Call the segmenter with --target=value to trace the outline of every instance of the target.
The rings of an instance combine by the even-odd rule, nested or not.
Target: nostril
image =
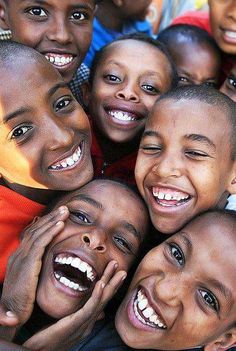
[[[83,240],[85,243],[90,243],[90,241],[88,237],[86,235],[85,237],[84,235]]]

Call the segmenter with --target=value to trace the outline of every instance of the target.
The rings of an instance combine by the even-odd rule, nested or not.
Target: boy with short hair
[[[0,26],[5,29],[11,30],[12,41],[13,40],[31,47],[43,54],[47,59],[61,74],[66,82],[69,83],[74,95],[81,104],[82,102],[81,84],[88,80],[89,74],[89,70],[87,66],[83,64],[81,65],[89,47],[92,35],[92,26],[94,13],[96,4],[100,0],[66,0],[62,1],[52,0],[48,0],[40,5],[32,0],[26,2],[19,0],[0,0]]]
[[[236,248],[236,215],[235,211],[215,210],[203,214],[191,220],[183,229],[149,252],[141,262],[134,276],[129,290],[116,315],[116,326],[119,334],[125,343],[135,350],[139,349],[146,350],[172,350],[199,349],[209,351],[228,349],[233,346],[236,341],[236,260],[235,252]]]
[[[19,234],[55,195],[58,191],[75,189],[86,183],[92,178],[93,172],[90,151],[91,136],[89,122],[85,113],[82,108],[73,97],[68,87],[57,70],[40,54],[32,48],[13,42],[0,42],[0,72],[2,83],[0,87],[0,155],[0,200],[0,282],[3,281],[7,259],[19,244]],[[20,57],[20,61],[15,59]]]
[[[102,47],[123,35],[139,32],[140,33],[151,35],[152,32],[150,23],[145,19],[151,0],[141,0],[137,1],[129,0],[102,0],[98,5],[94,19],[93,30],[93,38],[88,52],[85,58],[84,63],[89,67],[91,67],[94,56]]]
[[[195,26],[183,24],[169,26],[158,34],[158,40],[165,44],[173,59],[177,69],[179,82],[178,85],[203,84],[208,86],[217,87],[219,77],[221,62],[221,56],[220,51],[213,38],[203,29]],[[197,55],[193,55],[192,52],[197,52]]]
[[[29,321],[20,335],[29,334],[28,338],[32,336],[29,332],[35,327],[33,334],[60,319],[60,321],[27,341],[25,346],[31,349],[43,349],[47,346],[51,350],[66,350],[80,339],[79,335],[84,327],[82,323],[79,331],[77,325],[79,321],[76,317],[81,309],[81,317],[92,325],[96,320],[97,308],[101,313],[105,303],[115,292],[126,276],[126,273],[137,258],[142,243],[147,233],[149,221],[147,209],[140,195],[124,184],[113,180],[94,180],[81,188],[60,197],[49,207],[54,209],[50,214],[43,217],[26,229],[22,236],[22,244],[11,258],[3,288],[2,301],[2,306],[8,313],[1,317],[1,325],[17,324],[18,328],[27,322],[32,313],[34,305],[38,305],[40,309],[36,316],[35,324]],[[90,306],[90,312],[91,316],[83,315],[87,309],[83,312],[82,308],[91,296],[99,295],[99,291],[101,296],[97,296],[98,301],[94,301],[95,306]],[[99,280],[104,280],[104,270],[110,265],[110,280],[102,293]],[[69,323],[67,316],[70,315],[70,336],[62,343],[63,338],[68,329],[63,329],[63,323]],[[12,327],[8,329],[10,340],[16,330]],[[6,339],[6,331],[2,330],[1,337]],[[9,309],[14,312],[14,316],[9,316]],[[121,198],[117,207],[117,197]]]
[[[216,90],[208,87],[195,85],[191,86],[180,87],[161,96],[155,104],[147,120],[144,133],[141,141],[136,164],[135,173],[138,188],[148,206],[149,211],[153,225],[159,232],[169,235],[183,227],[191,218],[204,211],[219,206],[224,208],[227,203],[227,195],[236,193],[236,141],[235,137],[236,121],[236,105],[230,98]]]

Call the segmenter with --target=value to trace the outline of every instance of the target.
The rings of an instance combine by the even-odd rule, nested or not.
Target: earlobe
[[[233,167],[232,171],[229,178],[229,182],[227,190],[230,194],[236,194],[236,161],[233,163],[235,163]]]
[[[0,0],[0,27],[5,30],[9,30],[10,29],[7,23],[6,16],[6,6],[4,2],[4,0]]]
[[[236,331],[234,327],[232,330],[227,333],[224,334],[215,341],[206,345],[204,348],[204,351],[220,351],[227,350],[231,348],[236,345]]]

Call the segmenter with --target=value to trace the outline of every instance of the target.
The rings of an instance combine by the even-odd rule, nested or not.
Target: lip
[[[133,292],[128,303],[127,307],[128,317],[130,322],[135,328],[143,330],[149,332],[153,332],[153,330],[162,332],[167,330],[168,329],[167,324],[161,312],[159,307],[157,305],[153,300],[148,290],[141,285],[139,285]],[[148,321],[149,320],[142,315],[141,317],[140,311],[137,315],[137,310],[138,306],[137,297],[138,292],[142,292],[145,296],[148,301],[148,306],[152,308],[154,312],[154,314],[158,316],[159,322],[157,323],[161,323],[162,327],[161,327],[157,324],[152,323]]]
[[[75,69],[76,66],[77,68],[78,62],[78,55],[69,50],[67,51],[64,50],[66,49],[51,49],[40,51],[41,54],[45,56],[48,61],[49,62],[57,69],[62,72],[69,70]],[[67,57],[69,56],[73,57],[72,61],[67,63],[68,64],[61,65],[61,66],[51,62],[47,58],[46,56],[50,56],[51,53],[54,56],[58,55],[59,56],[63,56]]]
[[[229,44],[234,44],[235,46],[236,42],[236,29],[233,29],[220,27],[220,28],[222,35],[224,41]]]
[[[71,149],[71,150],[64,154],[59,157],[61,158],[58,158],[52,163],[48,166],[48,169],[53,172],[57,172],[62,171],[64,172],[73,169],[79,165],[82,161],[84,153],[84,143],[83,141],[79,144],[78,144]],[[65,167],[65,168],[56,169],[53,167],[55,167],[61,163],[65,162],[66,159],[71,158],[72,158],[73,154],[77,153],[77,150],[80,150],[79,158],[78,159],[73,165]]]

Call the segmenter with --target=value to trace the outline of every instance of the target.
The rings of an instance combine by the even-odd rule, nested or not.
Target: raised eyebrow
[[[29,108],[25,108],[21,107],[19,108],[13,112],[8,114],[4,116],[3,117],[2,122],[1,120],[0,125],[7,124],[9,121],[22,115],[30,112],[30,109]]]
[[[140,241],[142,241],[142,238],[141,234],[131,223],[124,221],[123,224],[126,229]]]
[[[83,194],[79,194],[72,197],[70,201],[73,200],[79,200],[89,204],[99,209],[103,209],[103,207],[101,203],[95,200],[87,195]]]
[[[194,141],[198,141],[203,142],[203,143],[208,145],[209,146],[214,148],[215,150],[216,148],[216,147],[214,143],[207,137],[203,135],[199,134],[189,134],[184,136],[186,137],[184,138]]]

